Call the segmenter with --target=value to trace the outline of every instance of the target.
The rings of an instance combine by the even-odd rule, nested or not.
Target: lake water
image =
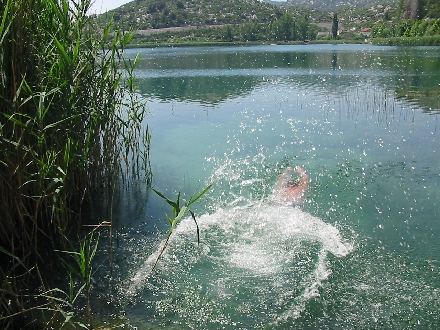
[[[180,190],[184,199],[213,182],[213,187],[194,207],[200,229],[201,245],[197,245],[196,226],[191,218],[182,219],[154,273],[151,268],[164,242],[168,223],[164,214],[171,214],[171,208],[141,183],[127,190],[117,215],[118,245],[114,252],[114,292],[107,313],[111,314],[128,328],[147,329],[415,329],[439,328],[440,324],[440,227],[439,223],[440,179],[440,134],[439,130],[440,48],[410,48],[380,47],[367,45],[276,46],[169,48],[127,50],[126,56],[133,58],[139,52],[142,59],[136,72],[140,92],[150,112],[146,122],[152,135],[151,160],[155,188],[174,199]],[[299,166],[306,170],[311,180],[303,205],[294,207],[275,204],[271,198],[273,185],[285,166]]]

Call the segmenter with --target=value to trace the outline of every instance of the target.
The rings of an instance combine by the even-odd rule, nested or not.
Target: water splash
[[[220,324],[234,326],[242,324],[258,328],[259,322],[278,324],[289,319],[298,317],[309,299],[319,294],[318,289],[331,273],[330,265],[327,260],[328,252],[337,257],[346,256],[354,248],[351,244],[343,240],[337,228],[297,208],[275,205],[266,200],[260,203],[249,203],[244,206],[233,206],[229,208],[221,208],[214,213],[201,216],[198,222],[200,227],[202,243],[198,248],[193,219],[189,218],[183,220],[178,227],[155,273],[150,273],[151,268],[161,248],[161,243],[157,248],[133,274],[126,296],[140,297],[148,312],[146,318],[155,318],[158,323],[167,322],[176,323],[181,325],[214,328]],[[203,309],[208,313],[200,313]]]

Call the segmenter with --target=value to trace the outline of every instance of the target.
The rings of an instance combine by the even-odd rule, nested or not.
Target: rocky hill
[[[317,9],[326,10],[334,10],[346,7],[358,7],[362,8],[369,7],[385,2],[384,1],[370,0],[295,0],[277,1],[273,1],[267,0],[267,2],[284,7],[301,7]],[[387,5],[398,5],[401,0],[389,0],[385,1]]]
[[[266,2],[255,0],[134,0],[120,7],[98,16],[97,20],[103,27],[113,16],[115,23],[115,29],[121,29],[145,30],[178,27],[223,25],[228,24],[257,23],[267,23],[272,22],[279,18],[287,11],[295,18],[308,17],[311,23],[321,23],[331,21],[332,11],[337,11],[341,22],[348,27],[352,23],[356,25],[371,26],[373,22],[384,17],[384,9],[390,6],[379,5],[367,7],[357,7],[373,1],[377,2],[381,0],[294,0]],[[397,2],[400,0],[385,0],[389,2]],[[320,7],[320,9],[310,8],[312,6]],[[392,7],[397,8],[397,4]],[[338,5],[342,8],[337,9]]]
[[[136,0],[96,17],[99,25],[104,26],[113,18],[114,24],[112,29],[119,29],[157,32],[164,29],[186,29],[200,27],[233,25],[254,24],[253,29],[264,25],[263,23],[272,23],[279,19],[287,12],[292,16],[295,21],[304,17],[310,24],[316,24],[322,33],[330,29],[325,27],[330,24],[334,14],[337,14],[339,21],[339,27],[347,33],[356,32],[363,28],[370,28],[374,25],[381,22],[396,22],[403,18],[440,18],[440,1],[431,1],[427,3],[421,0],[305,0],[269,1],[249,0]],[[384,1],[388,4],[376,4]]]
[[[216,25],[248,22],[252,21],[261,23],[270,21],[277,17],[282,15],[280,9],[276,6],[256,0],[134,0],[120,7],[98,16],[98,20],[105,22],[112,16],[117,23],[124,28],[128,28],[144,30],[154,28],[178,27],[179,26]]]

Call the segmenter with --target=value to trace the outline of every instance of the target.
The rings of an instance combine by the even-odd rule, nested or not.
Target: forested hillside
[[[385,3],[389,5],[398,5],[399,0],[378,1],[376,0],[288,0],[284,2],[281,2],[283,7],[304,7],[323,10],[333,10],[342,8],[347,7],[358,7],[360,8],[373,6],[381,3],[381,4]]]
[[[344,40],[353,42],[365,42],[369,37],[378,38],[436,36],[440,34],[439,23],[433,19],[440,17],[440,0],[387,0],[386,3],[372,5],[370,0],[335,1],[331,0],[318,1],[288,0],[283,5],[253,0],[135,0],[95,18],[101,26],[113,18],[113,30],[129,30],[140,31],[133,40],[136,44],[155,43],[218,42],[247,42],[251,41],[268,42],[283,42],[319,40]],[[336,16],[337,22],[336,26],[334,20]]]
[[[281,12],[279,8],[267,3],[254,0],[213,0],[209,1],[205,0],[136,0],[103,14],[98,17],[99,21],[106,22],[112,15],[119,27],[143,30],[147,29],[195,25],[204,25],[242,23],[251,21],[260,22],[268,22],[272,20],[277,16],[281,16]]]
[[[317,23],[329,21],[335,11],[345,24],[352,22],[363,23],[370,26],[383,20],[435,18],[440,18],[440,0],[389,0],[383,1],[373,0],[335,0],[309,1],[303,0],[269,1],[265,2],[256,0],[136,0],[96,17],[103,26],[112,16],[118,29],[126,29],[141,30],[173,27],[219,25],[228,24],[237,24],[254,22],[259,23],[269,23],[279,18],[287,11],[296,17],[306,17],[312,22]]]

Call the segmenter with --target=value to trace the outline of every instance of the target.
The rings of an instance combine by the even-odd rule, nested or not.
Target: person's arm
[[[303,188],[303,189],[307,189],[309,181],[309,178],[304,169],[300,167],[297,167],[296,170],[296,172],[300,174],[301,178],[301,180],[299,184],[299,186]]]

